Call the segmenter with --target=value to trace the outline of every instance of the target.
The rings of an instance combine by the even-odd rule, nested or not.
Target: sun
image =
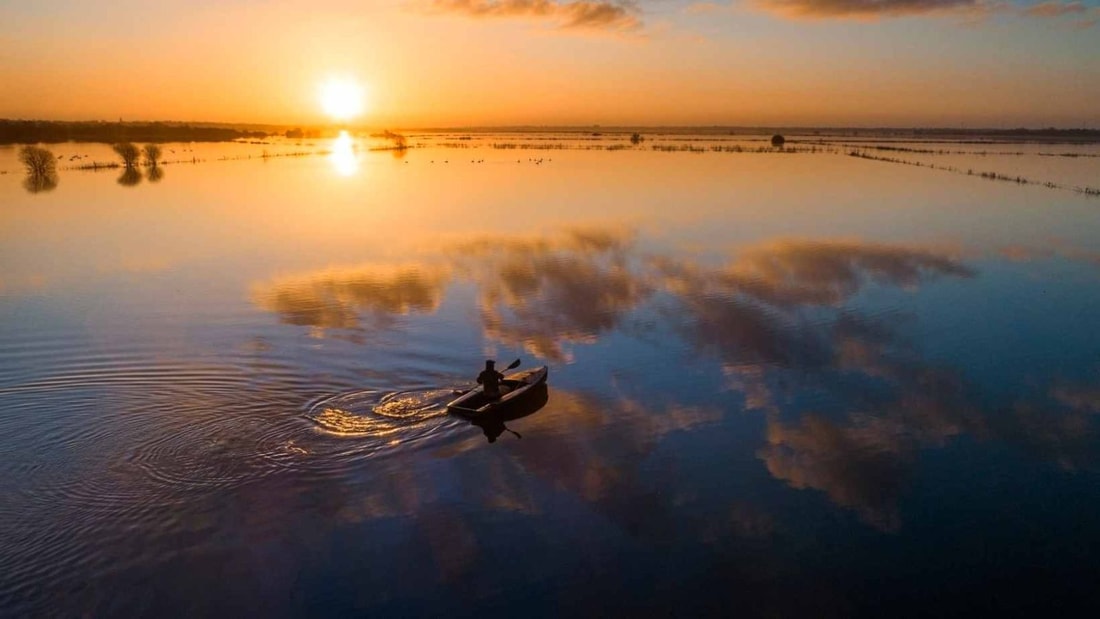
[[[320,103],[325,113],[335,120],[340,121],[347,121],[360,115],[364,108],[364,89],[354,80],[346,78],[331,78],[320,86]]]

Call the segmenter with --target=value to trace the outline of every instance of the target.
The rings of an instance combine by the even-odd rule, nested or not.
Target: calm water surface
[[[0,153],[0,377],[0,616],[41,616],[597,615],[882,616],[1097,610],[1100,572],[1100,352],[1100,200],[1073,192],[846,156],[847,150],[779,153],[585,149],[589,141],[552,136],[417,136],[407,154],[369,150],[369,143],[168,145],[181,155],[156,178],[63,169],[55,189],[28,193],[10,147]],[[445,403],[475,376],[486,357],[551,368],[546,405],[501,427],[479,427],[446,414]],[[948,145],[949,153],[877,153],[1074,185],[1100,185],[1100,148],[1000,144],[1003,154],[971,153],[988,146]],[[53,145],[66,163],[109,158],[103,145]],[[746,138],[710,144],[756,149],[765,142]]]

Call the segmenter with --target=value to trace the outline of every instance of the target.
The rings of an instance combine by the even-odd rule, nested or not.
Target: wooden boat
[[[536,368],[513,373],[506,376],[500,384],[502,396],[494,399],[487,397],[484,392],[484,388],[480,385],[474,389],[462,395],[448,404],[448,411],[466,417],[473,417],[500,410],[516,404],[524,399],[526,394],[538,385],[545,383],[548,373],[548,367],[541,366]]]

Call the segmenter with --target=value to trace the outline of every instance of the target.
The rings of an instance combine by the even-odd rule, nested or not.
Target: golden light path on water
[[[342,176],[352,176],[358,171],[359,167],[358,155],[354,140],[346,131],[341,131],[338,137],[334,140],[329,159],[332,163],[333,167],[338,174]]]

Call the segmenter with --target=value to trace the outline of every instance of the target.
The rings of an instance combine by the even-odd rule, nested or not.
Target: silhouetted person
[[[492,399],[499,398],[501,394],[500,389],[500,382],[504,379],[503,375],[495,370],[495,360],[486,360],[485,369],[477,376],[477,383],[483,385],[485,395]]]

